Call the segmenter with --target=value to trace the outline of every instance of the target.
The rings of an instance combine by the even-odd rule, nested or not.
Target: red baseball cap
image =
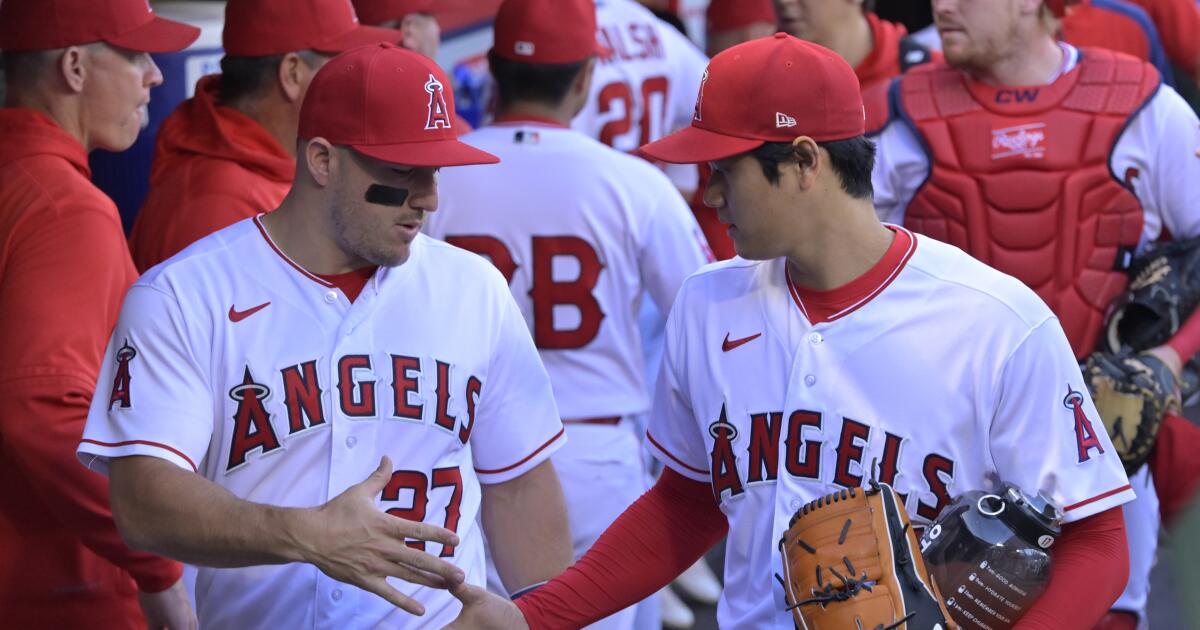
[[[544,64],[561,64],[577,62],[602,53],[596,37],[597,24],[595,3],[591,0],[505,0],[500,7],[494,23],[494,45],[492,51],[499,56],[513,61]]]
[[[432,13],[433,0],[353,0],[353,4],[361,21],[367,24],[377,25],[392,20],[397,20],[414,13]]]
[[[691,126],[637,149],[644,156],[670,163],[696,163],[721,159],[752,150],[768,142],[789,142],[804,134],[819,142],[851,138],[865,134],[865,113],[858,80],[853,70],[839,55],[828,49],[783,33],[752,40],[725,50],[711,60],[703,77]]]
[[[146,0],[0,0],[0,50],[11,51],[47,50],[97,42],[103,42],[133,51],[157,53],[182,50],[196,40],[201,32],[198,28],[156,16]]]
[[[421,167],[434,167],[497,163],[499,158],[457,140],[457,131],[454,127],[454,102],[449,80],[437,64],[421,55],[388,43],[359,47],[341,54],[322,66],[311,82],[301,108],[298,135],[305,140],[320,137],[336,145],[347,145],[364,155],[390,163]]]
[[[708,31],[713,33],[726,32],[757,23],[776,24],[778,20],[772,0],[711,0],[706,13]]]
[[[223,33],[223,47],[227,55],[245,57],[275,55],[302,50],[313,50],[324,53],[338,53],[359,46],[384,42],[399,42],[403,36],[399,31],[360,24],[350,0],[228,0],[225,9],[225,19]]]

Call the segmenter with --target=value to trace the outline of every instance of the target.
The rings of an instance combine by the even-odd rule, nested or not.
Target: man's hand
[[[181,579],[165,590],[155,593],[138,592],[138,600],[149,630],[197,630],[198,626],[197,618],[192,608],[189,595]]]
[[[1161,345],[1148,349],[1146,352],[1156,357],[1168,367],[1178,380],[1181,374],[1183,363],[1177,352],[1170,345]]]
[[[463,583],[450,589],[451,594],[462,602],[463,608],[459,616],[450,624],[442,630],[529,630],[529,627],[518,607],[510,601],[476,586]]]
[[[396,577],[409,582],[436,588],[450,588],[462,583],[465,577],[461,569],[434,556],[407,546],[406,540],[432,541],[443,545],[459,545],[459,537],[446,529],[389,515],[379,510],[375,502],[389,481],[392,471],[390,459],[384,456],[376,470],[364,481],[351,487],[321,507],[306,512],[296,532],[297,540],[303,558],[334,579],[357,586],[378,595],[398,607],[415,615],[424,615],[425,609],[420,603],[404,595],[387,583],[386,577]]]

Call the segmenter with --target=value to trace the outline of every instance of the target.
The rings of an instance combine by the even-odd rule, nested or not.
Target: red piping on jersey
[[[161,448],[177,455],[183,459],[190,465],[194,472],[197,472],[197,468],[194,462],[184,453],[170,446],[152,441],[142,440],[131,440],[113,443],[84,438],[80,442],[93,444],[108,447],[117,447],[129,445],[148,445]]]
[[[1132,488],[1131,484],[1127,484],[1125,485],[1071,505],[1067,506],[1063,509],[1064,513],[1071,511],[1111,496]]]
[[[894,266],[885,278],[871,290],[848,306],[839,311],[814,321],[805,307],[796,285],[792,280],[787,266],[785,263],[785,280],[793,300],[805,318],[812,324],[834,321],[851,313],[868,303],[891,284],[903,269],[914,253],[917,244],[916,239],[910,231],[903,227],[888,225],[887,227],[897,233],[897,238],[901,238],[901,233],[908,238],[908,245],[897,261],[893,262],[895,253],[890,249],[877,264],[862,275],[841,287],[827,291],[813,293],[835,294],[845,289],[853,290],[858,288],[851,286],[857,281],[868,276],[877,275],[882,267],[890,264]]]
[[[261,214],[254,217],[253,221],[266,242],[275,253],[292,267],[308,278],[316,282],[325,287],[331,288],[335,285],[324,280],[309,272],[292,260],[278,248],[266,231],[261,222],[261,217],[265,215]]]
[[[502,468],[489,470],[476,468],[475,471],[480,474],[496,474],[505,472],[516,468],[525,463],[550,445],[564,435],[566,429],[561,429],[558,433],[542,445],[525,457],[512,465]]]
[[[534,124],[538,125],[554,127],[564,129],[569,129],[569,127],[556,120],[544,117],[528,115],[510,115],[495,118],[492,123],[493,126],[506,125]]]
[[[658,449],[676,463],[688,470],[703,475],[708,476],[710,473],[706,471],[695,468],[685,463],[666,449],[647,431],[646,436],[648,440]]]

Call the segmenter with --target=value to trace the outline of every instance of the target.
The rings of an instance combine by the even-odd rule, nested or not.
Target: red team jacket
[[[276,207],[291,187],[296,161],[259,122],[234,109],[217,104],[220,75],[209,75],[198,81],[195,96],[181,104],[163,123],[159,130],[147,197],[137,217],[130,238],[134,263],[141,272],[176,254],[195,241],[233,223]]]
[[[181,577],[180,564],[128,549],[119,537],[109,507],[107,479],[82,467],[75,457],[106,345],[127,288],[136,280],[116,206],[91,183],[85,148],[43,114],[28,109],[0,108],[0,113],[0,221],[0,585],[1,626],[16,628],[145,628],[137,603],[135,581],[144,591],[162,591]]]

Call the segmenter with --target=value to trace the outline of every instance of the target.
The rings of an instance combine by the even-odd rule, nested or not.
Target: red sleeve
[[[1200,309],[1196,309],[1187,319],[1166,345],[1172,348],[1178,355],[1181,361],[1185,363],[1200,350]]]
[[[0,302],[0,328],[5,336],[0,348],[0,452],[18,476],[0,490],[37,497],[56,526],[71,529],[87,548],[130,573],[143,591],[162,591],[178,580],[183,568],[178,563],[128,549],[120,537],[110,512],[107,479],[81,466],[75,456],[90,405],[103,354],[125,291],[135,277],[115,209],[82,205],[70,209],[52,208],[25,222],[12,233],[11,249],[3,252],[3,290]]]
[[[1165,527],[1170,528],[1174,523],[1175,519],[1193,505],[1200,494],[1200,458],[1195,456],[1195,445],[1200,444],[1200,428],[1185,418],[1177,415],[1167,414],[1164,418],[1157,440],[1148,461],[1160,503],[1160,516]]]
[[[1123,513],[1119,506],[1064,526],[1062,535],[1053,547],[1050,578],[1047,589],[1015,626],[1015,630],[1089,630],[1103,617],[1125,588],[1129,577],[1129,556]]]
[[[538,589],[516,601],[532,630],[565,630],[582,627],[629,606],[655,593],[690,566],[727,533],[728,522],[714,500],[708,483],[694,481],[666,468],[658,483],[625,511],[605,532],[585,555],[565,572]]]

